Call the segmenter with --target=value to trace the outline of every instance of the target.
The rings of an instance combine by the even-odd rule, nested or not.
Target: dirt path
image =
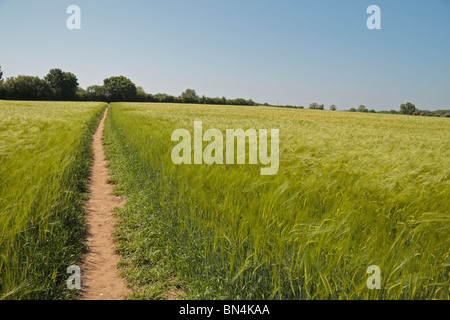
[[[124,280],[119,276],[117,267],[120,257],[114,250],[115,243],[113,237],[113,232],[115,224],[115,220],[112,213],[114,208],[124,206],[120,197],[112,195],[112,185],[107,183],[109,176],[102,142],[102,138],[104,127],[104,121],[108,111],[107,109],[93,138],[94,162],[92,168],[92,174],[89,189],[90,195],[90,199],[87,203],[87,211],[86,218],[88,225],[88,236],[87,243],[89,251],[85,257],[83,265],[81,269],[82,289],[80,296],[80,300],[122,300],[130,291],[126,286]]]

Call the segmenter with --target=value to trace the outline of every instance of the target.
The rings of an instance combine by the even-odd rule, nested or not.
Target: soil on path
[[[108,107],[93,138],[94,164],[93,162],[89,192],[90,198],[87,204],[87,208],[86,219],[88,226],[87,242],[88,248],[81,271],[82,289],[80,296],[80,300],[121,300],[131,293],[124,281],[119,275],[119,271],[117,267],[121,257],[114,250],[115,245],[113,233],[115,226],[115,219],[113,215],[113,211],[115,207],[122,207],[123,203],[122,199],[112,194],[113,186],[107,182],[110,177],[108,171],[102,141],[105,120],[109,107]]]

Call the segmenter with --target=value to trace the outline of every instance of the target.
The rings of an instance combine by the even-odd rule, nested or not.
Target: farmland
[[[127,206],[117,213],[120,222],[117,234],[126,277],[135,292],[131,298],[140,299],[166,298],[168,289],[191,299],[448,299],[450,259],[450,129],[448,119],[255,107],[155,104],[114,103],[106,121],[105,144],[116,192],[127,199]],[[202,121],[204,130],[216,128],[224,132],[227,128],[279,129],[279,170],[276,175],[260,176],[260,165],[174,165],[170,154],[176,143],[170,140],[173,130],[184,128],[193,133],[194,121]],[[371,290],[367,288],[368,266],[378,266],[381,272],[381,289]]]
[[[0,101],[0,299],[55,299],[68,298],[72,295],[65,286],[67,276],[66,269],[79,261],[84,247],[83,243],[85,235],[84,207],[86,185],[89,177],[89,167],[92,161],[91,140],[106,104],[102,103],[38,102],[30,102]]]
[[[448,299],[450,263],[450,130],[448,119],[390,115],[273,108],[267,107],[145,103],[112,103],[105,122],[104,143],[114,190],[126,200],[125,208],[116,210],[118,224],[115,235],[122,258],[120,269],[133,292],[129,299]],[[67,267],[79,263],[85,250],[87,183],[93,158],[91,141],[107,104],[98,102],[32,102],[0,101],[0,299],[74,299],[76,294],[66,288]],[[229,129],[269,131],[266,144],[273,153],[275,131],[278,150],[276,170],[267,175],[261,174],[268,164],[255,161],[250,165],[251,152],[244,157],[245,164],[235,164],[228,155],[209,157],[198,163],[211,140],[204,137],[210,128],[225,133]],[[174,163],[173,151],[178,142],[173,139],[173,133],[180,129],[192,136],[192,161]],[[370,290],[367,285],[369,266],[378,266],[381,273],[380,289]],[[220,144],[228,153],[228,136]],[[204,141],[198,141],[200,120]]]

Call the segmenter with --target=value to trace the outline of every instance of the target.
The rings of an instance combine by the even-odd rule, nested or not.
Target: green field
[[[83,204],[86,198],[84,194],[89,176],[89,169],[92,159],[91,140],[106,104],[102,103],[38,102],[28,102],[0,101],[0,299],[59,299],[69,297],[73,294],[66,289],[67,267],[78,262],[83,249],[85,228]]]
[[[450,245],[450,125],[449,119],[256,107],[214,106],[128,103],[113,105],[106,123],[106,147],[117,192],[127,198],[127,207],[117,213],[121,223],[117,232],[126,276],[134,290],[133,299],[164,298],[168,288],[176,289],[193,299],[449,299]],[[280,130],[280,166],[278,174],[271,176],[260,176],[261,165],[174,165],[171,159],[171,150],[177,143],[170,140],[174,129],[184,128],[192,132],[196,120],[203,122],[203,129],[267,129],[276,128]],[[369,276],[366,271],[370,265],[379,266],[381,273],[381,289],[369,290],[366,283]]]
[[[116,193],[123,195],[127,202],[124,209],[116,210],[119,221],[117,231],[118,249],[123,257],[121,268],[134,293],[129,299],[164,299],[175,292],[187,299],[449,299],[450,247],[450,124],[448,119],[391,115],[257,107],[161,104],[113,103],[107,118],[104,142]],[[83,208],[92,155],[92,136],[106,107],[105,103],[67,102],[28,102],[0,101],[0,299],[73,299],[77,296],[66,288],[67,267],[78,263],[85,247],[86,226]],[[177,143],[170,139],[175,129],[186,129],[194,135],[194,121],[202,121],[204,131],[215,128],[225,133],[227,129],[279,129],[279,169],[276,175],[261,175],[262,164],[174,165],[170,154]],[[381,273],[381,289],[368,290],[368,266],[379,266]]]

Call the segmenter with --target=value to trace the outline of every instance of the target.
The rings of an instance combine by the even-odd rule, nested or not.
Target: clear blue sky
[[[194,88],[199,95],[252,99],[259,102],[302,105],[307,106],[311,103],[336,104],[340,110],[363,104],[374,109],[399,109],[400,104],[410,101],[423,109],[450,109],[450,0],[341,0],[160,0],[156,1],[76,0],[0,0],[0,65],[7,77],[21,74],[43,76],[54,66],[76,74],[81,87],[103,83],[104,78],[117,75],[126,76],[150,93],[163,92],[177,96],[187,88]],[[66,26],[66,9],[71,3],[81,7],[81,30],[68,30]],[[367,7],[373,4],[381,7],[382,30],[367,30]]]

